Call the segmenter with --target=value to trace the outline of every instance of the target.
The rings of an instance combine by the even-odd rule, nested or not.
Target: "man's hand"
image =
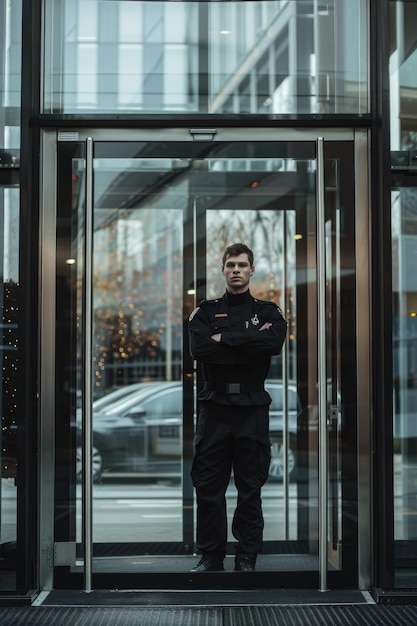
[[[266,322],[259,330],[259,331],[268,330],[272,325],[272,323],[268,322]]]
[[[211,336],[211,337],[214,341],[219,342],[221,341],[221,333],[217,333],[217,334]]]

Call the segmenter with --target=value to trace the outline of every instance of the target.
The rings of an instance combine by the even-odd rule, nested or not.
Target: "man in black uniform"
[[[191,315],[189,321],[190,349],[193,358],[198,360],[205,385],[198,395],[200,406],[195,439],[195,454],[191,473],[197,497],[197,546],[203,556],[192,572],[222,571],[227,544],[226,491],[230,480],[232,468],[238,496],[231,530],[237,542],[235,562],[235,571],[254,571],[257,555],[262,550],[263,519],[261,503],[261,488],[267,479],[270,460],[269,415],[270,395],[264,390],[264,382],[268,373],[271,356],[280,353],[285,338],[287,325],[276,303],[255,299],[249,292],[249,281],[255,270],[253,253],[246,245],[239,243],[228,247],[223,255],[222,270],[226,283],[226,293],[219,299],[201,302]]]

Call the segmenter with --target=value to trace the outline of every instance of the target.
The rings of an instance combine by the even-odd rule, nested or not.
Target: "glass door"
[[[43,385],[53,414],[43,418],[54,430],[54,514],[49,523],[53,528],[54,562],[51,568],[55,586],[171,588],[232,587],[357,587],[358,574],[358,528],[355,216],[355,190],[352,184],[355,144],[352,132],[341,139],[283,139],[273,133],[227,131],[203,135],[194,131],[167,131],[115,137],[113,133],[57,133],[57,167],[56,217],[53,223],[55,242],[55,283],[51,278],[52,267],[45,268],[45,298],[54,295],[52,323],[53,343],[45,345],[45,352],[54,351],[54,378]],[[288,336],[282,355],[273,359],[266,386],[273,400],[270,409],[271,462],[268,480],[263,490],[264,546],[254,577],[233,572],[233,537],[230,530],[230,552],[224,576],[189,573],[195,562],[195,500],[190,475],[197,408],[195,398],[199,382],[188,350],[187,319],[199,300],[224,294],[221,258],[226,245],[241,240],[254,250],[256,271],[250,285],[253,296],[278,303],[288,321]],[[237,496],[232,476],[227,498],[230,524]]]

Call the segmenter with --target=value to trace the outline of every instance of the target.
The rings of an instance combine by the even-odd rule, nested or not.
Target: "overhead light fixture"
[[[65,263],[69,265],[72,265],[76,263],[76,260],[73,258],[70,258],[66,259]]]
[[[294,235],[294,239],[297,241],[302,239],[303,237],[303,235],[299,233],[298,233]]]
[[[231,31],[229,30],[224,29],[226,30],[221,30],[220,33],[222,35],[230,35],[231,33]]]

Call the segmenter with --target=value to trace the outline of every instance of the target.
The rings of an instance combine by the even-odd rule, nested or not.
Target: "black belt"
[[[220,383],[212,384],[206,382],[204,385],[204,391],[213,391],[221,393],[236,394],[246,393],[251,392],[257,392],[264,391],[264,387],[263,384],[257,386],[247,385],[243,383]]]

